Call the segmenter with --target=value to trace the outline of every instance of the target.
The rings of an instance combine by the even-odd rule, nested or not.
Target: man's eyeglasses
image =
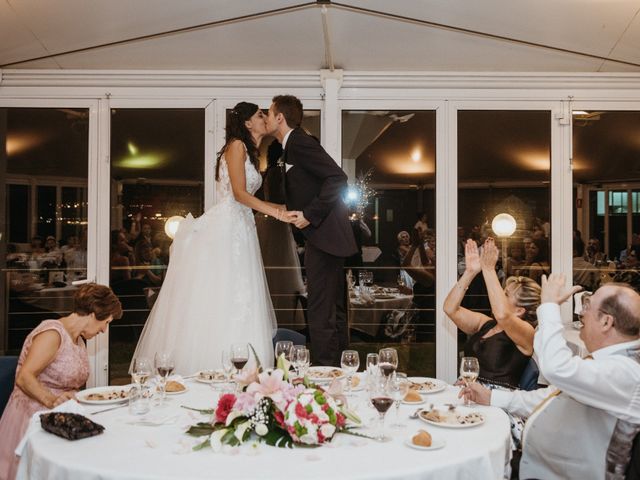
[[[580,322],[584,324],[583,317],[586,312],[590,310],[591,306],[590,302],[590,298],[593,294],[593,292],[585,292],[582,296],[582,308],[581,312],[578,316]],[[599,308],[598,311],[605,314],[613,316],[613,314],[605,310],[606,309]]]

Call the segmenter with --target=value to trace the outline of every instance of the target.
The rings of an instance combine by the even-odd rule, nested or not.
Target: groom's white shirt
[[[283,138],[282,144],[283,152],[286,147],[286,144],[290,135],[293,130],[294,129],[292,129],[288,131]],[[285,164],[286,170],[287,172],[293,165],[287,163]]]

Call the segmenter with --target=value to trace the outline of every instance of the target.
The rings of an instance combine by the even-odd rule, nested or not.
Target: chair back
[[[626,472],[625,480],[636,480],[640,479],[640,433],[636,435],[636,436],[632,446],[631,455],[631,459]]]
[[[539,369],[535,360],[531,357],[527,365],[524,370],[520,380],[519,388],[523,390],[530,391],[539,388],[538,385]]]
[[[295,345],[306,345],[306,339],[305,335],[293,330],[284,328],[278,328],[273,338],[273,343],[274,349],[277,341],[291,341]]]
[[[0,416],[2,415],[14,387],[15,378],[18,360],[18,356],[0,356]]]

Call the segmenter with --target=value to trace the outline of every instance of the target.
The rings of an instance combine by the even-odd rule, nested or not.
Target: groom
[[[304,265],[306,270],[308,301],[307,311],[311,346],[312,362],[317,365],[339,366],[341,352],[348,347],[348,331],[346,311],[345,278],[343,268],[345,258],[356,253],[357,248],[348,217],[348,210],[341,197],[347,186],[347,176],[316,140],[300,128],[303,115],[303,107],[299,99],[290,95],[281,95],[273,98],[267,120],[268,133],[275,136],[284,148],[283,158],[286,165],[286,209],[299,212],[294,225],[301,230],[306,239]]]

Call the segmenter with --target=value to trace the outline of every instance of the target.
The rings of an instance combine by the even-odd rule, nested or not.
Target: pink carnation
[[[215,413],[216,421],[221,423],[225,423],[228,415],[232,410],[237,400],[235,394],[225,394],[220,397]]]

